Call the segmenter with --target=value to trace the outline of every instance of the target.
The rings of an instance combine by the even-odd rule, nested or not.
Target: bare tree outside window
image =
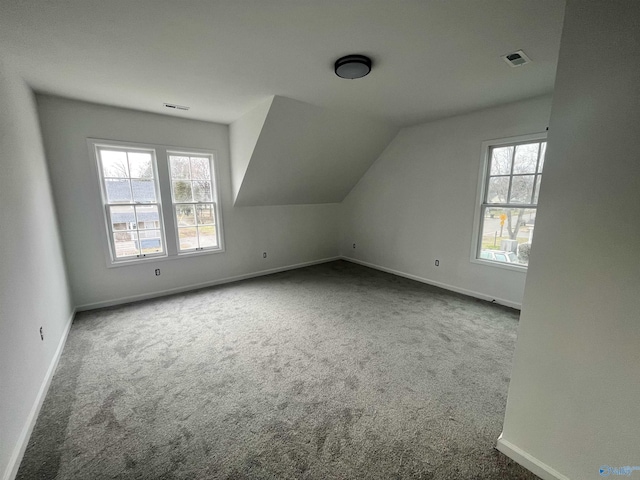
[[[481,238],[477,258],[488,260],[527,265],[535,220],[539,190],[542,177],[542,169],[546,148],[546,140],[529,141],[490,147],[485,186],[481,206]],[[529,245],[522,248],[523,254],[519,254],[520,245]],[[498,256],[495,252],[501,252]]]
[[[220,247],[219,236],[216,218],[216,202],[211,165],[212,161],[211,157],[203,156],[191,156],[169,153],[169,160],[172,185],[172,195],[178,232],[178,252],[200,251],[208,249],[216,249]]]
[[[155,159],[153,150],[133,149],[122,147],[118,148],[104,145],[96,145],[96,153],[101,168],[99,170],[103,184],[105,210],[107,217],[112,257],[114,261],[126,260],[164,254],[163,236],[160,215],[159,195],[154,176],[154,165]]]
[[[141,262],[154,261],[160,257],[176,257],[180,255],[218,253],[225,252],[218,195],[214,152],[185,150],[177,151],[165,146],[94,139],[87,139],[95,160],[100,184],[99,190],[104,211],[105,234],[108,240],[108,264],[123,266]],[[165,219],[175,237],[166,242],[165,229]],[[168,178],[162,170],[158,173],[158,157],[168,168]],[[163,210],[161,197],[172,199],[170,208]]]

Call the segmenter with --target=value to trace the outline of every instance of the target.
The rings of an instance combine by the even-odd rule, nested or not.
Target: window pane
[[[511,172],[511,165],[514,146],[509,146],[507,147],[497,147],[492,149],[491,160],[490,175],[509,175]]]
[[[211,180],[210,169],[210,163],[208,158],[196,157],[191,157],[191,178],[195,180],[197,179],[204,180]]]
[[[526,175],[524,176],[514,176],[512,180],[511,194],[509,203],[530,204],[532,197],[534,179],[535,175]]]
[[[179,245],[181,251],[186,250],[195,249],[198,247],[197,230],[195,227],[189,227],[187,228],[179,228]]]
[[[171,178],[176,180],[179,179],[189,179],[190,177],[189,157],[170,155],[170,170]]]
[[[195,225],[195,205],[176,205],[176,213],[177,223],[179,227],[191,226]]]
[[[534,195],[533,203],[536,204],[538,203],[538,199],[539,195],[541,180],[542,176],[541,175],[537,175],[537,180]]]
[[[193,201],[192,194],[192,189],[191,182],[187,181],[177,181],[173,183],[173,197],[175,202],[189,202]]]
[[[535,173],[537,164],[538,157],[539,143],[533,143],[531,144],[525,144],[516,146],[514,161],[513,172],[515,174],[530,173]]]
[[[506,216],[503,209],[499,209],[483,208],[482,227],[481,252],[480,258],[492,259],[492,250],[500,250],[501,231],[504,227],[501,229],[501,223],[504,223]]]
[[[197,205],[196,209],[197,217],[197,223],[200,225],[211,225],[215,224],[215,214],[213,204],[209,204],[205,205]]]
[[[509,177],[493,177],[489,179],[488,191],[486,199],[487,203],[507,203],[508,190],[509,186]]]
[[[144,230],[139,232],[140,246],[142,254],[146,254],[161,253],[163,250],[161,235],[160,230]]]
[[[136,206],[135,208],[137,216],[137,228],[141,230],[152,229],[158,229],[160,226],[160,221],[158,207],[154,205],[155,206]]]
[[[130,184],[129,180],[107,179],[105,181],[105,187],[107,195],[107,201],[110,203],[131,203],[131,195]]]
[[[207,181],[193,181],[192,184],[194,201],[212,201],[211,192],[211,183]]]
[[[217,247],[218,245],[216,233],[216,227],[212,225],[208,226],[203,226],[198,228],[199,240],[200,244],[200,248],[208,248]]]
[[[545,158],[547,142],[543,142],[541,145],[541,149],[540,160],[538,167],[538,173],[541,173],[542,171]]]
[[[150,153],[142,152],[128,152],[130,175],[133,178],[143,178],[148,179],[153,178],[152,158]]]
[[[530,247],[535,223],[536,209],[505,209],[484,207],[482,214],[482,237],[478,258],[515,264],[528,265]]]
[[[156,201],[155,185],[153,180],[131,180],[131,182],[133,193],[133,199],[135,202],[150,203],[155,203]]]
[[[111,227],[113,231],[124,230],[136,230],[136,220],[134,206],[114,206],[110,208],[110,217]]]
[[[138,148],[118,145],[104,146],[95,143],[98,167],[103,187],[103,195],[110,245],[113,251],[113,260],[131,259],[151,254],[166,253],[164,245],[164,233],[161,215],[160,195],[155,178],[156,157],[154,148]]]
[[[100,150],[100,155],[102,163],[102,168],[104,177],[110,177],[125,178],[129,177],[129,171],[127,161],[126,152],[120,151],[104,150]]]
[[[137,236],[137,232],[118,232],[113,234],[116,258],[133,257],[139,255]]]

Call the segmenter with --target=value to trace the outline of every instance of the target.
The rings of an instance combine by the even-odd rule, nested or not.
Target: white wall
[[[70,321],[72,309],[62,252],[34,99],[30,90],[6,63],[0,63],[0,302],[0,478],[9,478],[23,453],[21,448],[32,427],[31,421],[39,406],[39,394]],[[40,339],[39,330],[42,325],[44,333],[44,342]]]
[[[321,107],[282,96],[275,96],[269,106],[268,113],[260,130],[234,204],[246,206],[340,203],[398,132],[398,128],[390,123],[348,111]],[[249,114],[250,118],[244,125],[247,132],[255,129],[263,112],[262,106]],[[235,138],[236,125],[232,125],[232,143]],[[237,167],[243,163],[234,161]]]
[[[74,300],[78,306],[93,305],[195,285],[250,273],[333,257],[338,254],[337,235],[339,204],[262,207],[233,207],[229,152],[229,128],[223,125],[103,106],[48,96],[38,96],[38,104],[43,134]],[[107,268],[104,252],[104,223],[98,188],[98,181],[86,143],[87,137],[217,150],[226,252],[215,254],[167,260],[138,265]],[[159,278],[154,275],[154,268],[162,268]],[[267,259],[262,258],[262,251],[268,251]]]
[[[578,480],[600,478],[598,466],[640,466],[640,107],[640,63],[629,59],[640,59],[640,3],[631,1],[591,1],[568,0],[554,98],[536,234],[521,317],[501,447],[520,449],[568,478]]]
[[[481,143],[486,140],[542,132],[548,125],[551,97],[541,97],[535,99],[402,129],[343,202],[341,254],[362,261],[415,276],[515,307],[521,303],[526,274],[470,262],[474,216],[481,161]],[[440,259],[440,267],[434,267],[435,259]]]
[[[229,127],[231,157],[231,168],[233,199],[235,202],[255,148],[263,128],[266,119],[274,99],[274,95],[269,98],[234,122]]]

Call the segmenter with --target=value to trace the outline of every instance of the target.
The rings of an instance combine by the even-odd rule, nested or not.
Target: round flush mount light
[[[370,73],[372,63],[370,58],[363,55],[353,54],[339,58],[335,63],[335,72],[338,77],[349,79],[355,79],[363,77]]]

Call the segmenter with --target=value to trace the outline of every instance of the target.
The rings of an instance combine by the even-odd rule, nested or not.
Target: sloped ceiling
[[[386,0],[244,0],[240,1],[166,0],[2,0],[0,10],[0,57],[10,62],[36,92],[193,119],[230,124],[234,194],[237,205],[259,205],[340,202],[396,133],[388,124],[406,126],[550,93],[553,88],[564,10],[564,0],[428,0],[397,2]],[[372,74],[351,82],[333,75],[334,60],[350,53],[367,54],[373,59]],[[533,62],[520,68],[509,68],[500,55],[523,49]],[[190,106],[188,111],[167,109],[164,102]]]
[[[329,108],[342,108],[405,126],[550,93],[553,88],[564,9],[563,0],[310,0],[304,1],[282,0],[4,0],[0,1],[0,50],[13,57],[23,77],[38,92],[134,109],[230,124],[274,94]],[[373,59],[373,73],[360,81],[344,81],[333,74],[333,64],[338,57],[353,53],[367,54]],[[533,62],[521,68],[510,68],[499,56],[522,48]],[[163,108],[163,101],[192,107],[188,112]]]
[[[230,139],[231,161],[232,184],[233,198],[235,202],[254,151],[273,101],[275,96],[271,96],[268,100],[263,102],[258,106],[230,125]]]
[[[232,155],[233,186],[235,206],[340,203],[398,132],[397,126],[360,115],[316,106],[303,102],[279,96],[275,96],[232,124],[230,128]]]

